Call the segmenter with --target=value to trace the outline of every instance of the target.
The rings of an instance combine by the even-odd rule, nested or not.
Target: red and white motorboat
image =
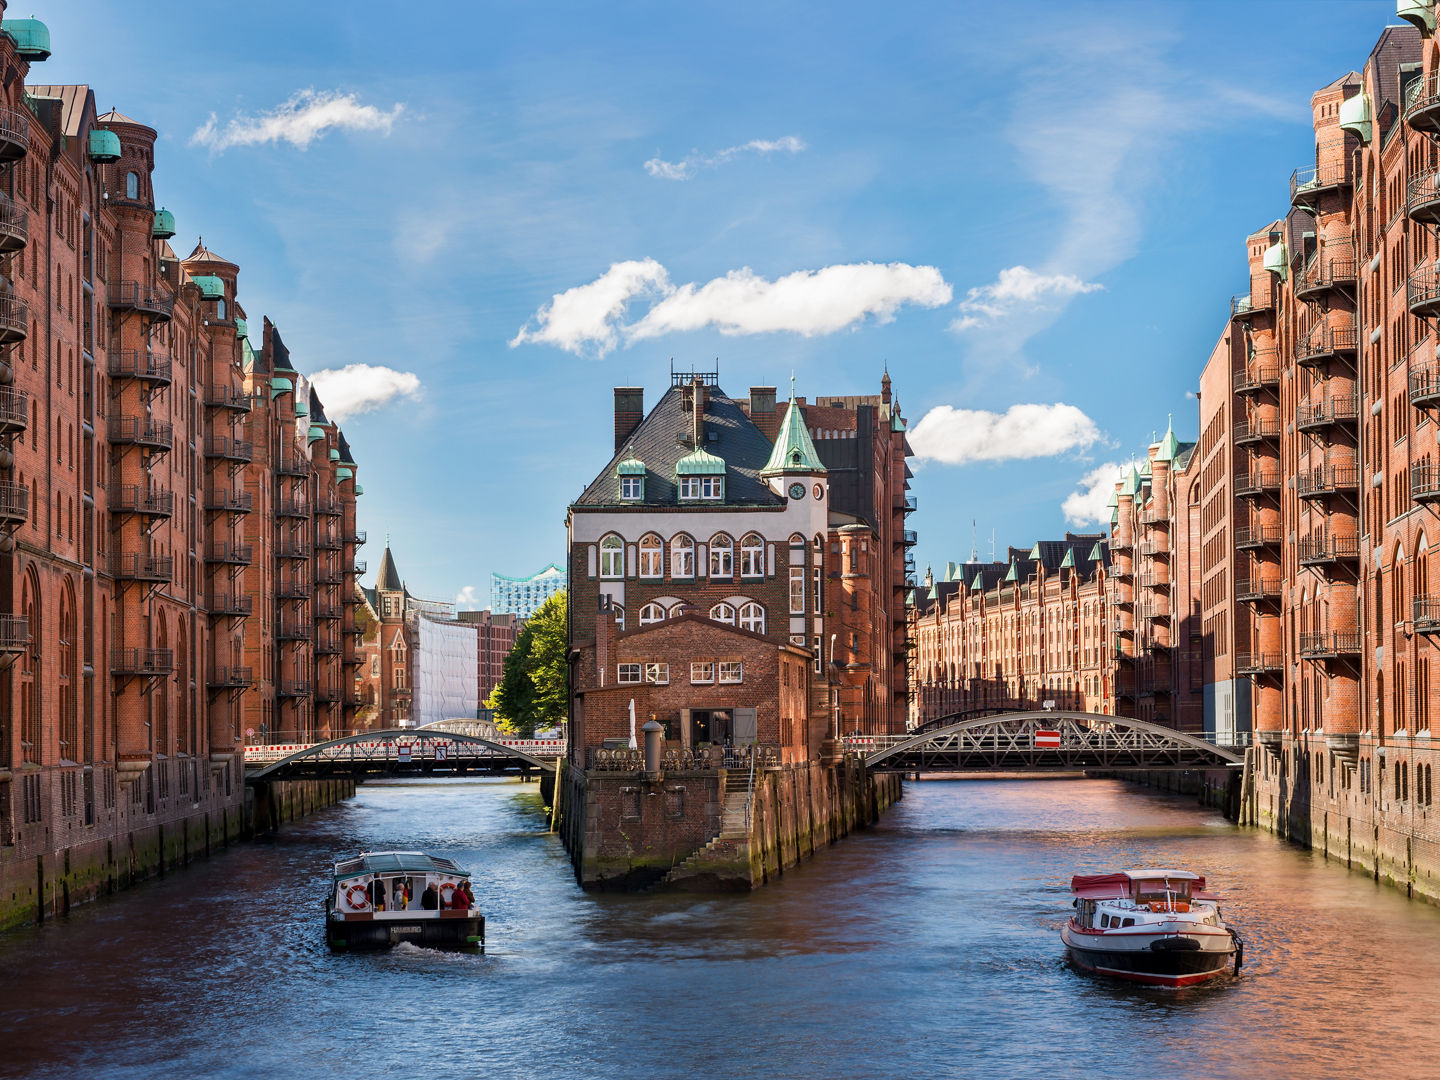
[[[1096,876],[1074,876],[1071,884],[1074,912],[1060,933],[1074,964],[1085,970],[1149,985],[1180,987],[1203,982],[1232,970],[1238,973],[1243,961],[1243,941],[1221,920],[1217,897],[1204,892],[1205,878],[1183,870],[1132,870]]]

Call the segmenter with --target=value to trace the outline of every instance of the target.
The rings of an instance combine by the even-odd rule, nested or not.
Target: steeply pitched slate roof
[[[827,472],[819,457],[809,433],[802,410],[796,407],[792,396],[784,415],[774,446],[763,470],[765,475],[777,475],[789,472],[816,473],[822,474]]]
[[[376,588],[391,591],[403,591],[403,584],[395,566],[388,543],[382,555],[376,578]]]
[[[32,85],[25,88],[31,97],[43,99],[58,99],[61,103],[61,124],[64,135],[68,138],[75,138],[79,136],[85,113],[85,106],[90,94],[88,85],[79,84],[75,85]]]
[[[291,372],[295,371],[290,361],[290,355],[279,334],[277,329],[267,316],[264,321],[264,333],[270,344],[273,370],[277,372]]]
[[[679,387],[671,387],[573,505],[579,507],[620,506],[616,473],[619,462],[633,456],[646,464],[645,496],[643,505],[678,506],[675,468],[680,458],[690,453],[691,416],[682,409],[683,392]],[[736,402],[728,398],[719,387],[711,387],[706,405],[704,450],[722,459],[727,464],[724,505],[782,506],[786,503],[760,476],[773,447]]]

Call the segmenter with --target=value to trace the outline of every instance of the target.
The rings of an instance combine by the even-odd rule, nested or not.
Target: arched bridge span
[[[547,746],[517,746],[456,731],[417,729],[388,729],[354,735],[307,746],[247,770],[246,782],[257,783],[293,779],[367,779],[381,776],[490,771],[512,767],[554,772],[559,750],[546,757]]]
[[[855,740],[851,747],[864,755],[867,767],[936,772],[1122,770],[1146,771],[1223,769],[1243,765],[1243,758],[1236,750],[1156,724],[1125,717],[1079,712],[1042,711],[999,714],[959,720],[949,725],[863,745],[864,740]]]

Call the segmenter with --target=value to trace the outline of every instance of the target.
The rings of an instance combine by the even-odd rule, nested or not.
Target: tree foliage
[[[504,663],[501,679],[486,701],[486,706],[494,710],[500,730],[523,737],[532,737],[536,729],[562,725],[568,717],[569,686],[567,656],[567,594],[563,590],[549,597],[523,627]]]

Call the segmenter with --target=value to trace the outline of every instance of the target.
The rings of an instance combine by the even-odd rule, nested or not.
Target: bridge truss
[[[863,755],[868,767],[923,772],[1074,771],[1082,770],[1139,771],[1224,769],[1243,765],[1243,758],[1236,750],[1161,726],[1125,717],[1075,712],[1031,712],[991,715],[960,720],[952,724],[886,740],[857,740],[850,748]]]
[[[317,744],[289,749],[267,761],[247,749],[247,782],[256,783],[293,779],[370,779],[383,776],[445,774],[506,771],[512,769],[553,772],[564,745],[558,740],[493,740],[459,732],[419,729],[389,729],[353,735]]]

